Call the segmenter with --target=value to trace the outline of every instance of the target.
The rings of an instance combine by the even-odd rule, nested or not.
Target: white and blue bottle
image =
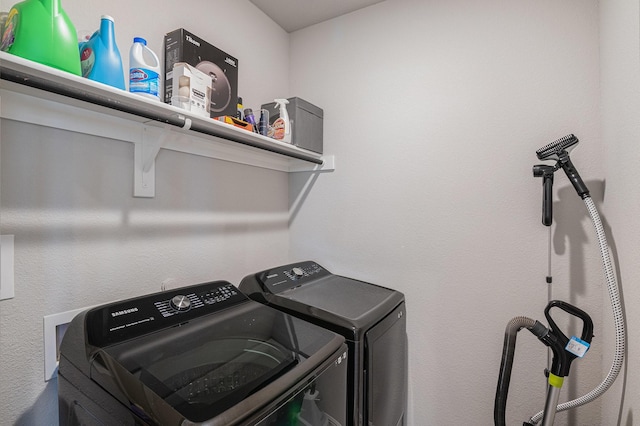
[[[156,54],[147,47],[146,39],[139,37],[135,37],[130,51],[129,74],[129,92],[144,96],[152,99],[160,101],[160,62]]]

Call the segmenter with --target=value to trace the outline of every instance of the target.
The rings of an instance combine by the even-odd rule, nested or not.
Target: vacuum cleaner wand
[[[543,177],[543,191],[542,214],[542,223],[546,226],[551,226],[553,216],[552,212],[553,200],[552,201],[553,193],[552,189],[553,187],[553,177],[556,169],[552,166],[546,165],[533,165],[533,173],[534,177]]]
[[[558,168],[562,168],[573,185],[579,196],[583,199],[590,196],[588,189],[582,180],[577,170],[573,165],[568,154],[579,142],[578,138],[572,134],[570,134],[551,143],[543,147],[535,152],[539,160],[556,160]]]
[[[610,371],[601,383],[585,395],[558,405],[557,403],[563,379],[569,373],[570,365],[574,358],[583,354],[593,335],[593,323],[585,312],[563,302],[550,302],[544,313],[550,324],[549,330],[536,321],[525,317],[516,317],[509,324],[505,333],[505,342],[494,407],[494,420],[496,426],[505,426],[506,401],[515,350],[515,335],[521,328],[527,328],[541,341],[552,349],[554,356],[553,364],[548,372],[548,392],[544,410],[531,417],[523,426],[535,426],[542,418],[544,426],[552,425],[555,413],[584,405],[596,399],[608,390],[615,381],[623,366],[626,347],[625,317],[604,229],[595,204],[591,198],[589,192],[569,158],[569,153],[579,141],[574,135],[570,134],[547,145],[535,152],[539,160],[557,160],[555,167],[542,165],[534,166],[534,177],[542,177],[545,188],[544,202],[551,204],[550,196],[553,173],[560,168],[564,170],[584,202],[594,225],[602,258],[602,262],[610,298],[615,326],[615,351],[614,358]],[[558,328],[549,314],[549,310],[555,306],[583,321],[582,339],[568,339]],[[543,207],[543,222],[550,217],[551,209]],[[551,283],[549,275],[547,282]]]

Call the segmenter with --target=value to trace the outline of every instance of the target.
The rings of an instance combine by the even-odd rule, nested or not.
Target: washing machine
[[[329,426],[346,425],[346,403],[348,351],[342,336],[306,321],[251,300],[229,282],[215,281],[107,304],[80,313],[70,322],[61,344],[58,376],[59,420],[61,425],[194,425]]]
[[[408,347],[406,329],[406,312],[404,295],[398,291],[358,280],[333,274],[313,260],[275,267],[249,275],[242,280],[238,288],[254,300],[314,323],[345,337],[349,349],[347,405],[348,424],[359,426],[394,426],[406,424]]]

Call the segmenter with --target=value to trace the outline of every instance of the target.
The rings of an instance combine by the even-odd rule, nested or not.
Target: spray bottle
[[[275,120],[273,124],[274,130],[274,138],[278,140],[282,140],[284,142],[291,143],[292,138],[291,131],[291,126],[286,105],[290,102],[286,99],[275,99],[274,101],[279,107],[279,117]]]

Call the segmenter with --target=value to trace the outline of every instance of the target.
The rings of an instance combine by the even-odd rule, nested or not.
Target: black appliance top
[[[228,424],[236,421],[277,396],[340,348],[344,339],[324,329],[252,301],[227,282],[217,281],[108,304],[81,313],[70,323],[61,346],[60,376],[64,376],[72,365],[135,411],[144,421],[178,424],[184,420],[214,424]]]
[[[368,329],[404,301],[404,295],[397,291],[369,283],[333,274],[314,261],[305,261],[269,269],[246,277],[241,282],[239,289],[253,299],[277,306],[291,312],[319,321],[336,332],[335,327],[354,331],[356,337],[360,334],[359,331]]]

